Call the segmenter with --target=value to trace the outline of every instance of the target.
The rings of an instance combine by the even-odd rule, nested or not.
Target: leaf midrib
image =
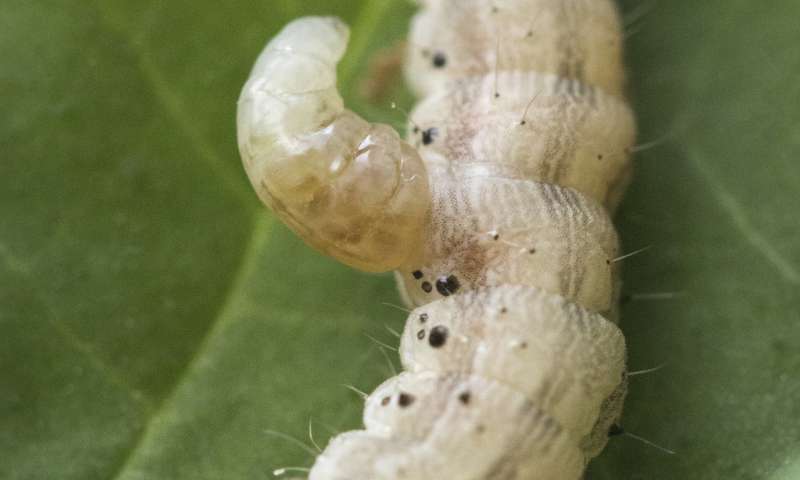
[[[226,328],[235,317],[232,313],[236,303],[237,293],[244,290],[244,285],[258,264],[255,260],[268,243],[273,223],[266,215],[257,215],[254,220],[252,231],[231,285],[222,302],[201,343],[187,363],[183,371],[177,378],[174,386],[169,394],[157,407],[149,417],[136,442],[121,461],[120,466],[110,478],[115,479],[121,479],[139,451],[152,435],[154,426],[164,424],[160,421],[167,415],[176,395],[180,391],[180,386],[195,368],[196,363],[203,358],[217,334]]]

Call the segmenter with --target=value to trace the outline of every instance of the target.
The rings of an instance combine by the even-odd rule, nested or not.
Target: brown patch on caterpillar
[[[447,260],[441,263],[428,263],[403,275],[407,290],[411,296],[413,302],[418,302],[414,293],[420,291],[426,294],[435,293],[441,296],[447,296],[482,285],[485,279],[485,269],[490,257],[490,253],[485,244],[475,234],[464,231],[457,231],[453,230],[448,241],[438,242],[425,252],[424,256],[428,258],[435,257]],[[432,273],[428,278],[423,271]]]
[[[581,14],[580,9],[576,4],[571,5],[574,8],[568,8],[567,4],[562,4],[557,14],[558,21],[565,26],[557,35],[557,45],[559,49],[559,54],[557,55],[561,62],[558,68],[559,76],[565,79],[583,82],[585,53],[581,48],[580,43],[573,33],[580,28],[581,22],[581,18],[576,18]]]
[[[465,163],[477,160],[472,153],[469,142],[478,131],[478,122],[474,121],[477,107],[475,100],[480,93],[461,88],[456,83],[451,90],[455,93],[450,96],[449,104],[446,108],[452,112],[451,122],[446,131],[446,135],[443,139],[443,146],[442,150],[448,152],[447,158],[452,162],[454,158]]]
[[[439,278],[444,277],[448,279],[457,274],[456,282],[460,285],[466,283],[473,285],[480,285],[485,272],[486,265],[489,261],[490,252],[488,246],[482,243],[479,236],[475,234],[479,229],[474,221],[472,225],[457,233],[454,232],[439,253],[440,258],[448,258],[451,265],[458,265],[457,272],[443,272]]]
[[[358,88],[359,94],[373,104],[383,103],[394,88],[399,86],[404,58],[406,56],[407,42],[399,41],[388,47],[379,51],[371,57],[367,69],[367,73],[359,83]]]

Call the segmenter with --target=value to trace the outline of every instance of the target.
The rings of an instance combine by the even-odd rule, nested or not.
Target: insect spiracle
[[[635,119],[625,100],[620,17],[611,0],[425,0],[413,20],[404,64],[407,80],[421,100],[410,114],[414,125],[405,141],[389,126],[370,123],[346,108],[336,86],[336,66],[345,51],[349,29],[335,17],[306,17],[291,22],[269,42],[257,60],[238,102],[238,145],[247,174],[260,199],[307,243],[351,266],[373,272],[394,270],[402,296],[411,308],[398,349],[404,370],[378,387],[365,401],[364,429],[340,434],[332,439],[309,471],[310,480],[580,479],[589,460],[599,454],[619,423],[627,385],[625,342],[617,324],[619,244],[611,218],[630,177],[629,151],[635,136]]]

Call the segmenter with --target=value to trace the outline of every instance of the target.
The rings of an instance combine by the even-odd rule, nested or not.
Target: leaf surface
[[[391,344],[397,343],[384,327],[401,328],[404,314],[384,303],[400,304],[390,277],[357,273],[308,249],[259,205],[241,169],[235,142],[235,102],[252,62],[268,38],[293,17],[309,14],[338,14],[354,27],[351,48],[339,71],[348,104],[373,120],[402,125],[403,115],[385,105],[372,105],[357,93],[370,57],[404,37],[412,7],[400,0],[235,2],[6,0],[0,4],[0,85],[6,114],[0,120],[0,392],[0,479],[267,479],[274,468],[309,465],[313,457],[282,434],[308,443],[309,418],[319,445],[335,432],[359,426],[360,398],[341,384],[368,391],[390,374],[386,359],[364,332]],[[628,40],[632,98],[641,122],[641,142],[665,139],[637,156],[637,175],[617,220],[628,251],[652,244],[653,249],[625,261],[625,286],[634,299],[622,311],[632,371],[666,364],[659,372],[633,377],[626,407],[625,429],[678,452],[669,456],[629,437],[615,438],[589,472],[590,479],[792,479],[800,474],[800,247],[797,214],[800,209],[800,56],[797,51],[799,4],[786,0],[757,5],[743,0],[661,2],[635,25]],[[394,88],[392,98],[410,107],[408,93]],[[651,299],[659,292],[680,292],[669,300]],[[630,14],[641,3],[629,0],[622,7]]]

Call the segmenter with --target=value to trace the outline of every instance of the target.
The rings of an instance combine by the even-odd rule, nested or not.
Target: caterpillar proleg
[[[422,100],[411,113],[413,124],[406,142],[389,126],[372,124],[345,108],[336,87],[336,64],[347,46],[348,28],[334,17],[305,17],[288,24],[264,49],[243,89],[238,106],[238,143],[247,174],[260,199],[309,244],[349,265],[368,271],[395,271],[401,293],[412,309],[401,338],[400,355],[404,371],[380,385],[366,400],[363,429],[338,435],[322,451],[308,475],[311,480],[580,479],[589,460],[599,454],[619,421],[627,384],[625,342],[617,325],[619,245],[611,218],[630,176],[629,152],[635,138],[635,121],[624,97],[620,18],[611,0],[425,0],[413,21],[406,63],[406,77]]]

